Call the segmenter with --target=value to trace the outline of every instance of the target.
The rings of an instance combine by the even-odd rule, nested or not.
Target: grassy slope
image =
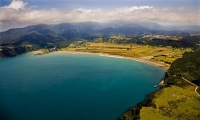
[[[155,93],[155,98],[153,99],[153,103],[156,105],[153,107],[143,107],[140,112],[140,114],[141,120],[156,119],[154,120],[160,119],[165,120],[175,119],[188,120],[197,120],[200,116],[200,99],[194,91],[195,86],[188,85],[183,88],[175,86],[168,87],[161,90]]]
[[[160,111],[153,109],[155,108],[147,107],[143,107],[140,112],[141,112],[140,115],[141,116],[143,116],[139,119],[142,120],[172,120],[172,119],[163,115],[158,112]]]

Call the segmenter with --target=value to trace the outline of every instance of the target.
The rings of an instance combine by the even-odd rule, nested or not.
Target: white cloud
[[[198,12],[199,11],[190,10],[186,8],[181,7],[181,8],[174,9],[170,8],[156,8],[149,6],[140,6],[126,7],[111,9],[85,9],[81,8],[70,10],[60,10],[55,8],[44,10],[34,10],[34,7],[26,7],[28,3],[26,3],[22,1],[17,0],[13,0],[10,5],[6,6],[0,8],[0,15],[1,31],[5,29],[26,25],[33,24],[43,23],[50,24],[54,23],[73,22],[81,22],[88,21],[101,22],[124,21],[129,22],[148,21],[160,23],[183,24],[199,24],[200,16]]]
[[[11,5],[5,6],[3,7],[6,8],[10,8],[18,10],[19,9],[25,9],[25,6],[29,4],[26,2],[24,2],[20,0],[14,0],[9,4]]]

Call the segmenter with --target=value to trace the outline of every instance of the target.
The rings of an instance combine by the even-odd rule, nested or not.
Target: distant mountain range
[[[127,23],[115,22],[117,23],[105,23],[87,22],[83,22],[81,23],[64,23],[52,25],[42,24],[34,25],[22,28],[14,28],[0,33],[0,44],[16,44],[29,43],[34,44],[38,43],[42,44],[48,42],[52,42],[65,40],[72,41],[80,39],[93,40],[97,37],[99,36],[106,35],[134,35],[155,34],[172,35],[181,36],[188,35],[188,32],[200,32],[200,26],[181,27],[179,26],[171,27],[173,26],[167,27],[165,27],[160,25],[156,23],[150,22]]]

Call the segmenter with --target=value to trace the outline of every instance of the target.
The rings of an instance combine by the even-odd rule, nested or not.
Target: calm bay
[[[120,115],[137,103],[141,101],[150,93],[155,90],[154,86],[162,77],[165,71],[164,69],[147,64],[131,60],[91,54],[75,54],[71,53],[61,54],[50,54],[35,56],[29,53],[17,57],[0,60],[0,116],[1,120],[46,120],[44,119],[53,120],[115,120],[120,117]]]

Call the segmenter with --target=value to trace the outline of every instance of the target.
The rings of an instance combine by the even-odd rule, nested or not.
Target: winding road
[[[198,86],[188,80],[183,77],[181,78],[190,84],[196,87],[195,90],[195,92],[199,97],[200,95],[197,91],[198,87]]]

